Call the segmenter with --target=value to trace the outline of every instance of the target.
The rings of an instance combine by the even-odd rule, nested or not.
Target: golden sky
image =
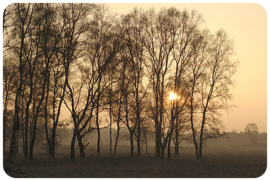
[[[237,107],[232,110],[229,114],[225,111],[224,111],[222,119],[227,132],[235,129],[239,131],[243,131],[246,125],[251,122],[256,123],[258,126],[259,132],[267,132],[267,16],[266,11],[260,4],[236,3],[231,3],[223,4],[219,3],[213,4],[198,4],[194,3],[192,4],[176,3],[172,4],[154,3],[147,3],[133,4],[135,3],[123,4],[114,3],[107,5],[113,13],[128,13],[135,7],[139,7],[144,9],[148,9],[154,7],[157,11],[161,8],[175,7],[182,11],[185,7],[189,10],[195,9],[203,15],[207,28],[213,33],[222,28],[227,32],[229,37],[235,41],[235,51],[237,58],[240,62],[237,74],[235,78],[236,84],[233,92],[234,98],[233,102]]]
[[[237,58],[240,62],[236,78],[236,85],[233,91],[234,98],[234,102],[237,107],[230,113],[224,112],[222,119],[227,132],[235,129],[242,132],[248,123],[252,122],[257,124],[260,132],[267,132],[267,18],[266,11],[260,4],[232,3],[223,4],[219,3],[213,4],[206,3],[200,4],[195,3],[191,4],[176,3],[172,4],[154,3],[144,3],[136,4],[132,3],[126,4],[119,4],[115,3],[111,4],[106,4],[113,13],[121,14],[130,12],[135,6],[147,9],[154,7],[157,11],[161,8],[175,7],[182,11],[185,7],[189,10],[195,9],[203,15],[207,28],[209,28],[212,33],[214,33],[221,28],[225,30],[230,38],[235,40],[235,51]],[[6,2],[1,5],[2,13],[6,6],[13,2]],[[82,2],[92,2],[90,1],[79,1]],[[53,2],[49,0],[48,2]]]

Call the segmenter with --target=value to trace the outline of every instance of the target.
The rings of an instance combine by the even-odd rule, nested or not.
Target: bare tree
[[[89,23],[85,22],[87,21],[86,17],[90,14],[93,8],[91,4],[61,4],[61,13],[62,24],[65,25],[63,35],[60,48],[60,52],[59,56],[62,60],[65,71],[65,77],[64,88],[61,97],[71,114],[74,125],[74,131],[71,143],[71,159],[74,160],[75,156],[75,151],[74,147],[75,143],[75,139],[77,138],[80,148],[80,153],[81,157],[84,157],[84,147],[82,144],[82,137],[88,132],[83,132],[83,135],[80,134],[88,124],[90,118],[85,121],[83,117],[87,114],[86,112],[89,105],[88,103],[90,98],[90,94],[89,96],[84,111],[79,112],[80,107],[78,107],[81,100],[80,99],[81,92],[85,83],[85,78],[80,75],[75,74],[74,71],[79,68],[80,63],[79,59],[85,55],[85,48],[87,44],[85,35],[89,27]],[[79,126],[82,122],[86,123],[80,129]],[[66,98],[63,100],[64,94],[66,94]],[[82,69],[78,70],[82,73],[83,71]],[[78,116],[82,113],[84,114],[80,117]],[[81,78],[81,82],[77,80]],[[89,126],[89,133],[91,130]]]
[[[118,94],[120,94],[120,98],[121,99],[117,100],[117,104],[122,102],[123,106],[122,105],[118,105],[119,109],[118,110],[118,118],[116,118],[117,122],[117,134],[115,148],[116,148],[119,135],[120,125],[120,119],[125,124],[129,132],[130,146],[130,152],[132,157],[134,154],[133,136],[137,125],[136,117],[134,117],[134,112],[132,111],[133,105],[133,104],[130,98],[131,90],[131,86],[130,79],[133,79],[132,74],[129,72],[132,72],[133,68],[131,64],[130,63],[130,59],[126,50],[123,50],[120,52],[121,56],[121,61],[123,65],[120,69],[121,75],[119,83],[119,87]],[[121,114],[121,112],[125,112],[125,116]]]
[[[114,106],[116,109],[117,110],[113,111],[113,114],[115,118],[115,120],[117,127],[115,142],[114,146],[113,155],[117,154],[116,153],[118,141],[121,125],[120,125],[122,121],[123,117],[121,113],[123,108],[123,100],[124,102],[123,98],[124,94],[123,96],[123,91],[121,89],[123,89],[124,85],[124,81],[122,80],[118,86],[118,88],[121,90],[116,91],[118,92],[117,96],[117,100],[113,103],[115,103]]]
[[[71,60],[77,59],[76,64],[71,71],[78,71],[78,74],[72,74],[73,78],[69,77],[67,84],[68,91],[65,103],[71,114],[74,125],[74,132],[71,144],[71,159],[74,160],[74,149],[75,139],[77,138],[80,150],[80,156],[84,158],[84,149],[86,145],[83,145],[82,140],[83,136],[84,136],[93,129],[93,125],[89,125],[92,119],[96,118],[96,125],[95,129],[99,130],[99,118],[98,118],[100,103],[100,97],[109,86],[106,82],[102,80],[103,76],[108,72],[110,63],[114,60],[116,55],[121,49],[121,32],[118,25],[114,26],[104,19],[102,14],[99,8],[96,8],[91,20],[87,22],[85,18],[87,17],[86,15],[90,13],[86,6],[82,4],[75,5],[71,4],[69,8],[72,16],[68,15],[74,20],[68,26],[70,29],[70,45],[72,45],[73,57],[70,57]],[[100,153],[99,142],[100,144],[100,136],[98,136],[98,146],[97,144],[98,154]],[[77,58],[81,56],[81,60]]]
[[[136,142],[138,156],[146,144],[146,154],[149,141],[148,135],[155,134],[155,146],[156,156],[164,158],[166,147],[169,159],[171,155],[171,140],[175,145],[175,155],[179,154],[178,148],[181,141],[192,139],[194,145],[197,158],[201,160],[204,140],[222,136],[222,123],[220,119],[220,110],[231,108],[230,101],[232,97],[230,87],[234,85],[233,78],[239,62],[232,60],[233,53],[233,43],[222,29],[215,34],[201,28],[203,18],[195,11],[180,11],[175,8],[163,9],[156,13],[154,9],[146,11],[137,8],[120,18],[111,14],[108,8],[101,4],[43,4],[11,4],[4,12],[3,16],[4,54],[4,78],[3,82],[4,104],[3,110],[4,116],[4,145],[10,133],[11,139],[8,160],[12,160],[15,155],[22,140],[24,156],[33,159],[34,145],[44,138],[41,129],[45,132],[50,158],[54,158],[57,133],[58,127],[64,124],[60,117],[63,104],[69,111],[73,125],[73,134],[71,140],[70,154],[71,160],[75,160],[75,143],[77,139],[81,158],[85,157],[85,148],[89,143],[88,134],[93,131],[97,130],[97,157],[101,155],[101,129],[110,127],[110,154],[116,154],[120,131],[121,127],[126,126],[129,132],[130,148],[130,155],[134,156],[134,142]],[[111,131],[114,123],[117,128],[115,142],[113,147]],[[248,125],[245,131],[257,133],[257,126]],[[8,131],[12,126],[12,131]]]
[[[4,143],[3,148],[5,151],[5,144],[8,140],[8,136],[10,131],[11,124],[12,124],[11,120],[12,120],[10,116],[11,116],[14,114],[12,110],[14,101],[13,97],[16,93],[16,86],[17,88],[16,82],[16,78],[18,78],[18,73],[16,65],[14,65],[14,62],[10,61],[9,62],[6,58],[8,57],[5,57],[3,63],[3,135]]]
[[[194,49],[192,44],[194,33],[196,33],[197,29],[202,22],[201,15],[194,10],[190,13],[186,10],[179,12],[175,10],[175,19],[173,19],[174,26],[176,38],[177,39],[172,51],[172,55],[174,60],[175,71],[174,78],[173,92],[178,98],[172,101],[173,104],[171,113],[173,114],[172,119],[175,119],[175,155],[178,155],[178,130],[179,118],[178,114],[180,114],[183,107],[187,101],[188,95],[187,91],[183,91],[187,88],[187,78],[190,71],[189,70],[191,58],[194,53]],[[180,102],[180,107],[178,106]],[[169,150],[168,152],[169,155]],[[168,148],[169,149],[169,145]]]
[[[169,93],[168,87],[171,83],[168,78],[171,77],[172,66],[175,60],[179,61],[179,55],[176,55],[176,46],[181,36],[181,22],[179,20],[181,16],[180,12],[174,8],[170,8],[168,9],[163,9],[157,15],[152,9],[148,13],[148,19],[146,31],[147,33],[144,39],[144,44],[146,48],[147,56],[146,54],[147,61],[146,65],[149,75],[155,97],[155,118],[156,140],[156,152],[157,156],[164,157],[164,152],[168,142],[172,134],[174,125],[174,115],[170,118],[166,117],[170,124],[165,123],[164,117],[163,113],[165,110],[164,102],[167,97],[168,91]],[[166,125],[167,128],[162,127]],[[166,131],[167,133],[163,132]]]
[[[19,111],[19,105],[18,107],[19,102],[18,101],[20,96],[21,96],[23,80],[23,70],[25,66],[25,61],[23,58],[25,51],[25,40],[27,35],[31,30],[32,17],[34,16],[35,6],[37,5],[33,4],[15,4],[16,9],[15,7],[16,12],[14,13],[17,21],[16,22],[14,31],[19,31],[14,33],[19,37],[17,37],[20,41],[17,47],[14,51],[18,53],[19,65],[19,74],[20,76],[19,81],[19,85],[17,89],[15,101],[15,111],[13,123],[13,131],[12,135],[8,160],[12,160],[16,147],[16,132],[19,128],[19,123],[18,119]]]
[[[8,116],[10,101],[11,103],[11,95],[13,94],[15,87],[14,81],[18,75],[15,63],[11,61],[11,56],[10,58],[9,51],[10,36],[9,30],[13,24],[12,18],[15,11],[15,6],[9,6],[4,10],[3,17],[3,68],[3,149],[5,153],[5,146],[7,141],[7,137],[9,120]]]
[[[193,74],[198,76],[196,97],[197,101],[196,105],[198,110],[197,117],[202,120],[197,123],[199,126],[197,131],[193,128],[193,138],[196,149],[196,155],[198,159],[202,159],[202,154],[203,140],[211,138],[215,138],[222,135],[220,128],[221,124],[218,118],[219,114],[218,111],[223,109],[227,109],[231,106],[228,101],[231,99],[231,95],[229,87],[233,85],[233,76],[237,69],[238,62],[230,58],[233,53],[233,48],[232,41],[228,39],[226,34],[223,30],[219,30],[214,36],[203,36],[207,38],[205,43],[201,44],[204,51],[201,52],[206,56],[201,56],[200,52],[200,64],[204,64],[201,74]],[[199,140],[195,138],[197,132]],[[205,134],[203,132],[209,130]]]
[[[143,87],[144,65],[145,61],[143,39],[146,35],[145,26],[147,19],[145,12],[142,11],[135,8],[131,13],[127,15],[123,18],[123,22],[125,26],[126,32],[126,37],[127,53],[126,58],[130,61],[131,71],[131,75],[128,80],[132,89],[132,93],[135,104],[136,122],[132,128],[132,129],[127,125],[130,132],[130,139],[132,139],[135,129],[137,130],[137,152],[140,156],[141,145],[140,147],[141,137],[141,124],[142,102],[144,97],[146,93],[147,88]]]
[[[107,6],[101,5],[96,8],[93,21],[91,23],[92,25],[90,34],[91,38],[90,40],[92,44],[91,46],[93,50],[89,56],[94,71],[93,78],[96,79],[97,88],[96,111],[96,127],[98,135],[97,144],[97,156],[100,156],[100,139],[101,141],[100,132],[100,124],[99,113],[102,112],[99,108],[103,106],[102,101],[106,104],[104,100],[102,100],[103,96],[103,92],[110,86],[108,83],[109,78],[105,74],[109,73],[109,69],[114,68],[117,64],[117,60],[116,56],[122,48],[122,44],[120,39],[123,33],[122,27],[116,22],[114,16],[110,15]],[[110,82],[111,85],[114,82]]]
[[[47,79],[46,90],[46,94],[44,106],[45,132],[50,154],[50,158],[54,158],[55,154],[55,149],[56,129],[58,125],[61,108],[65,94],[67,82],[66,79],[61,85],[61,79],[65,79],[69,76],[65,72],[65,59],[61,55],[62,50],[61,47],[61,40],[66,23],[61,21],[61,17],[56,9],[61,7],[61,5],[51,4],[43,4],[44,19],[43,20],[41,38],[41,47],[47,60],[49,64],[49,73]],[[48,121],[49,123],[52,118],[52,125],[51,134],[49,134],[48,129]],[[48,103],[52,103],[50,107],[52,111],[48,111]],[[54,93],[50,96],[50,92]],[[51,90],[50,87],[54,87]]]
[[[257,124],[253,123],[248,123],[245,128],[244,130],[245,134],[246,132],[248,136],[251,143],[252,144],[257,144],[256,136],[259,134],[258,129],[258,128]]]

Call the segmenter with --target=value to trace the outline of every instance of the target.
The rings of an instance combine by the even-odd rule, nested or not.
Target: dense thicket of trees
[[[143,143],[147,145],[147,134],[155,132],[155,152],[157,157],[164,158],[166,147],[169,158],[171,154],[171,142],[175,143],[175,155],[179,155],[178,148],[183,135],[192,135],[193,142],[197,158],[202,158],[202,151],[204,140],[222,136],[222,124],[220,117],[219,110],[229,108],[231,96],[230,88],[233,84],[233,76],[236,71],[238,62],[233,59],[233,43],[222,29],[212,35],[209,30],[205,29],[201,15],[197,11],[179,10],[175,8],[163,9],[157,12],[153,9],[145,10],[136,8],[128,14],[119,17],[112,15],[105,5],[95,4],[30,4],[12,4],[5,9],[4,16],[4,60],[3,65],[4,71],[3,82],[4,144],[10,138],[9,161],[16,155],[19,137],[22,137],[24,156],[33,159],[34,147],[37,131],[41,128],[45,129],[46,140],[51,158],[55,158],[55,150],[57,130],[65,124],[72,124],[73,134],[71,141],[70,153],[71,159],[75,160],[75,140],[79,144],[80,157],[84,157],[84,149],[89,143],[85,142],[85,138],[91,131],[96,130],[97,135],[97,156],[100,156],[100,129],[117,125],[116,137],[113,150],[112,136],[110,132],[110,154],[116,153],[119,134],[121,127],[125,127],[129,130],[130,154],[133,155],[136,142],[136,153],[140,156]],[[69,111],[71,123],[60,119],[63,106]],[[7,132],[12,133],[9,138]]]

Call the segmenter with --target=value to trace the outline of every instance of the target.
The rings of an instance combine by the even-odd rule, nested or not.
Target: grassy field
[[[117,156],[110,156],[106,153],[103,153],[99,159],[94,154],[95,148],[90,146],[86,152],[86,158],[82,159],[77,156],[75,162],[72,162],[69,158],[69,147],[63,147],[59,148],[55,159],[48,159],[48,154],[40,153],[34,155],[35,159],[31,161],[26,159],[21,155],[17,155],[13,162],[6,162],[6,153],[4,156],[4,169],[9,176],[18,178],[23,177],[56,178],[72,178],[76,177],[83,178],[91,178],[95,177],[104,178],[127,177],[136,178],[140,177],[163,178],[237,178],[253,178],[261,176],[265,172],[267,163],[266,150],[266,145],[246,146],[219,148],[204,148],[203,159],[198,161],[195,157],[194,148],[181,147],[179,157],[175,157],[173,153],[171,159],[166,158],[163,160],[154,157],[154,153],[144,154],[140,157],[136,156],[130,157],[128,153],[129,146],[120,146]]]

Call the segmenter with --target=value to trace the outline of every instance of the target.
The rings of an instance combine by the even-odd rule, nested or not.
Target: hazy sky
[[[227,132],[235,129],[242,132],[248,123],[253,122],[258,125],[259,132],[267,132],[267,18],[266,11],[260,4],[238,4],[234,3],[224,4],[185,4],[181,3],[175,4],[141,4],[118,4],[116,3],[112,4],[106,4],[112,12],[120,14],[130,12],[135,6],[147,9],[154,7],[157,11],[163,7],[167,8],[171,7],[175,7],[182,11],[185,7],[189,10],[195,9],[203,15],[207,27],[213,33],[222,28],[227,32],[229,37],[235,41],[235,51],[237,58],[240,62],[237,74],[235,78],[236,84],[233,92],[234,98],[234,102],[237,107],[233,109],[230,113],[224,112],[222,119]]]
[[[267,17],[265,9],[260,4],[238,4],[234,3],[222,4],[195,4],[185,4],[181,3],[175,4],[160,4],[162,3],[142,4],[119,4],[113,3],[115,4],[106,4],[112,12],[120,14],[130,12],[135,6],[147,9],[154,6],[157,11],[163,7],[168,8],[173,6],[182,11],[185,7],[189,10],[195,9],[203,15],[207,28],[209,28],[212,33],[214,33],[221,28],[225,30],[230,38],[235,40],[235,51],[237,58],[240,62],[240,66],[238,69],[237,76],[235,77],[236,85],[233,92],[234,98],[234,102],[237,107],[233,109],[230,113],[224,112],[222,119],[227,132],[236,129],[242,132],[248,123],[253,122],[257,124],[260,132],[267,132],[267,46]],[[3,10],[8,4],[5,3],[1,9]]]

